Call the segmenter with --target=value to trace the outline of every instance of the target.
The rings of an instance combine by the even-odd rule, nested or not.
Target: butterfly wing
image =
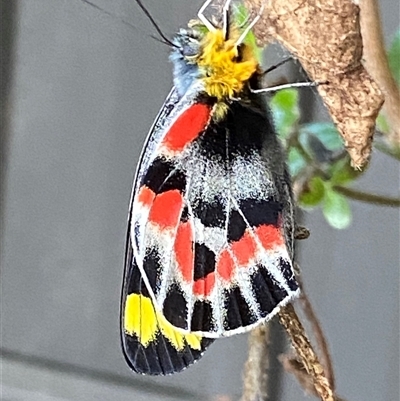
[[[177,327],[209,337],[217,337],[230,335],[248,330],[271,318],[280,308],[297,296],[299,291],[292,268],[293,238],[293,212],[291,191],[283,153],[270,121],[267,108],[257,104],[255,99],[253,104],[232,103],[224,119],[212,118],[207,128],[191,145],[186,159],[182,158],[181,164],[189,179],[185,197],[187,213],[181,221],[180,229],[191,233],[176,237],[171,274],[174,278],[167,283],[168,288],[156,292],[156,299],[168,320]],[[171,305],[181,305],[182,316],[175,314]],[[192,253],[190,261],[182,262],[190,249]]]
[[[168,322],[185,333],[195,333],[204,337],[215,338],[245,331],[271,318],[281,307],[297,296],[299,291],[292,267],[293,237],[293,214],[290,187],[283,154],[268,115],[268,110],[259,105],[256,98],[253,104],[232,103],[224,118],[216,118],[217,106],[211,98],[194,96],[183,101],[158,142],[142,175],[133,203],[132,231],[135,232],[136,260],[150,298]]]
[[[212,340],[193,334],[184,334],[171,325],[155,306],[144,283],[142,274],[138,268],[133,255],[130,236],[128,238],[126,257],[126,269],[122,296],[121,321],[122,328],[121,333],[122,346],[126,361],[133,370],[138,373],[152,375],[165,375],[181,371],[200,358]]]
[[[178,192],[177,188],[169,190],[162,185],[166,177],[174,168],[173,159],[163,165],[157,161],[160,156],[157,150],[168,132],[169,128],[179,112],[188,102],[188,98],[180,99],[174,88],[168,97],[151,130],[142,154],[133,190],[129,215],[125,260],[125,270],[121,301],[121,336],[122,346],[126,360],[134,371],[144,374],[158,375],[174,373],[182,370],[199,359],[212,340],[196,335],[179,331],[169,323],[154,302],[154,297],[149,292],[149,283],[157,279],[163,272],[163,267],[155,265],[151,257],[154,253],[142,246],[146,241],[143,233],[148,219],[166,224],[173,221],[173,214],[164,209],[166,216],[162,213],[169,196]],[[168,230],[164,225],[164,231]]]
[[[213,120],[192,149],[201,160],[202,171],[191,185],[188,197],[193,217],[195,253],[193,268],[194,282],[192,308],[188,314],[189,330],[211,337],[225,336],[246,331],[272,318],[280,308],[297,296],[299,291],[292,267],[293,251],[293,210],[290,183],[284,162],[285,158],[270,121],[267,109],[254,108],[234,101],[224,121]],[[166,313],[166,318],[174,324],[173,316]]]

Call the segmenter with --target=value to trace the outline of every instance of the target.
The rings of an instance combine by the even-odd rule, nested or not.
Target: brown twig
[[[321,363],[324,368],[326,377],[333,391],[335,391],[335,378],[332,360],[328,344],[319,321],[315,313],[311,303],[308,297],[300,278],[298,278],[302,292],[301,293],[300,299],[302,310],[310,324],[318,348],[320,352],[319,352]]]
[[[319,396],[315,389],[313,381],[311,377],[305,369],[303,364],[295,357],[288,355],[284,354],[279,356],[279,360],[281,363],[285,371],[293,375],[307,394],[313,395],[317,397]]]
[[[244,387],[241,401],[265,401],[269,398],[267,393],[268,385],[268,371],[269,349],[269,341],[270,333],[268,325],[263,325],[250,332],[249,337],[249,351],[248,358],[245,365],[243,378],[244,380]]]
[[[312,395],[317,397],[319,396],[315,389],[315,388],[311,379],[307,372],[305,371],[304,367],[301,362],[296,359],[292,357],[292,358],[287,355],[280,355],[279,359],[283,366],[286,371],[294,375],[305,391]],[[335,395],[335,401],[346,401],[345,399]]]
[[[311,377],[315,391],[323,401],[336,401],[333,390],[324,372],[324,369],[320,363],[316,354],[313,349],[311,344],[299,319],[292,305],[290,304],[282,308],[279,314],[280,322],[286,330],[291,340],[293,346],[299,359],[308,375]]]
[[[385,102],[383,107],[383,111],[389,122],[390,131],[387,136],[388,142],[395,146],[400,147],[400,92],[395,80],[391,73],[386,55],[381,23],[378,2],[375,0],[364,0],[359,2],[360,8],[360,22],[364,48],[363,56],[365,61],[364,63],[368,71],[380,87],[385,97]]]

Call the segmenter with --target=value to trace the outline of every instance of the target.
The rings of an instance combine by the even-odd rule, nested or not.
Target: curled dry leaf
[[[267,0],[261,22],[253,28],[257,39],[262,46],[275,39],[289,50],[300,62],[312,80],[326,84],[319,85],[318,90],[341,134],[352,161],[353,167],[360,168],[367,162],[371,152],[372,139],[377,115],[383,103],[383,96],[377,85],[368,74],[361,62],[363,48],[359,20],[359,7],[350,0]],[[246,4],[253,13],[260,9],[261,0],[245,0]]]

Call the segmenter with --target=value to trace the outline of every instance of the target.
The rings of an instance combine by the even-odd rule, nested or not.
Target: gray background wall
[[[18,8],[15,67],[11,115],[11,129],[7,164],[1,251],[1,392],[3,400],[179,400],[217,400],[220,394],[237,399],[241,393],[241,370],[246,357],[247,337],[240,336],[216,342],[199,363],[179,375],[158,379],[134,376],[126,367],[119,348],[118,313],[127,210],[133,174],[144,138],[171,85],[171,68],[167,60],[168,49],[148,37],[153,30],[132,0],[95,0],[97,4],[135,25],[139,30],[131,30],[120,22],[77,0],[20,0]],[[364,400],[385,401],[399,399],[399,211],[395,209],[352,203],[354,222],[347,231],[336,231],[327,226],[320,212],[306,213],[306,224],[312,231],[312,237],[302,244],[301,259],[305,284],[328,337],[336,370],[339,393],[350,401]],[[398,164],[376,153],[368,173],[357,183],[357,187],[388,195],[398,196],[399,182]],[[166,2],[147,0],[146,4],[168,36],[195,14],[201,2],[174,0]],[[396,0],[380,0],[387,40],[399,25],[399,7]],[[278,400],[302,400],[304,394],[292,377],[285,375]]]

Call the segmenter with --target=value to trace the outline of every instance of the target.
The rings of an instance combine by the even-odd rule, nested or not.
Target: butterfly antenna
[[[120,17],[102,8],[96,4],[91,1],[87,0],[80,0],[84,3],[92,7],[113,18],[116,19],[123,24],[128,27],[135,31],[140,33],[143,34],[137,27]],[[162,39],[159,38],[153,35],[148,35],[152,38],[165,45],[177,47],[161,33],[157,25],[156,26],[157,30],[159,34],[161,34]],[[154,25],[154,21],[152,21],[153,23]]]
[[[115,15],[104,9],[92,2],[88,0],[80,0],[84,3],[96,9],[109,16],[113,18],[117,18],[120,22],[132,29],[136,31],[138,31],[138,28],[132,24],[121,18]]]
[[[135,0],[138,5],[142,10],[151,23],[165,43],[173,47],[179,47],[166,37],[148,10],[144,5],[141,0]]]

